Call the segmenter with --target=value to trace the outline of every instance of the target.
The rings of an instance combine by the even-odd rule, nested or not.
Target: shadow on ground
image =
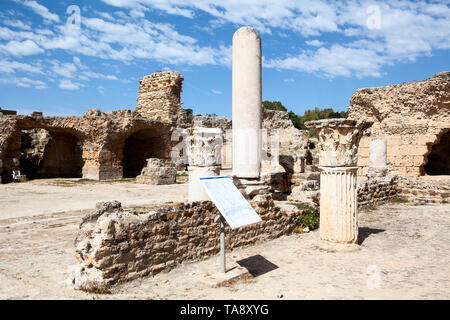
[[[262,256],[260,255],[256,255],[245,259],[237,261],[237,264],[247,269],[250,274],[254,277],[257,277],[267,273],[276,269],[278,269],[278,266],[269,261]]]
[[[360,245],[365,241],[366,237],[367,239],[370,235],[380,233],[385,231],[387,230],[382,229],[378,229],[366,227],[361,227],[359,228],[358,237],[358,244]]]

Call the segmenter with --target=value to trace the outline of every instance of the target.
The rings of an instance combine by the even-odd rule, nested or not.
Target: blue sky
[[[449,71],[450,51],[450,1],[359,1],[229,0],[124,0],[68,1],[46,0],[0,0],[0,108],[18,110],[21,115],[41,110],[46,115],[83,115],[86,109],[98,108],[104,111],[135,108],[138,91],[138,79],[159,70],[174,70],[182,73],[185,78],[182,95],[183,108],[193,108],[195,114],[215,113],[231,117],[231,44],[233,33],[241,26],[251,25],[261,35],[263,55],[263,100],[279,100],[287,107],[300,114],[312,107],[331,107],[340,111],[347,109],[351,95],[359,88],[385,85],[425,79],[441,71]]]

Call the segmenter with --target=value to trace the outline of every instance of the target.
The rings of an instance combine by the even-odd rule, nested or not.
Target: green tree
[[[347,118],[348,114],[346,111],[336,112],[331,108],[327,108],[323,109],[317,108],[306,110],[302,116],[297,116],[294,112],[290,111],[289,116],[295,127],[301,130],[307,129],[305,125],[304,126],[305,122],[316,120],[335,118]],[[313,135],[315,133],[311,132],[309,133]]]
[[[188,123],[192,123],[193,119],[193,109],[185,109],[186,118],[186,122]]]
[[[263,101],[263,106],[265,109],[279,111],[283,111],[287,112],[287,108],[279,101],[269,101],[265,100],[267,101]]]

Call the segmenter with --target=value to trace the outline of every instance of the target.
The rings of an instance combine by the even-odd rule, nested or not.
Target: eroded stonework
[[[151,75],[145,77],[140,80],[139,95],[137,99],[137,108],[134,110],[145,118],[166,122],[182,124],[185,123],[186,117],[185,112],[181,106],[180,94],[182,90],[182,83],[184,79],[180,73],[171,71],[164,72],[156,72]]]
[[[76,256],[79,262],[78,269],[72,278],[75,288],[90,291],[97,289],[103,289],[109,285],[132,280],[143,276],[156,274],[164,270],[169,270],[184,262],[204,259],[219,253],[219,226],[214,220],[219,212],[212,202],[176,203],[166,204],[144,212],[123,209],[119,201],[98,204],[98,210],[84,217],[75,240]],[[226,230],[227,250],[277,238],[291,231],[295,227],[300,210],[290,210],[277,208],[270,196],[259,196],[251,204],[263,221],[259,223],[232,230],[227,225]]]
[[[45,117],[39,112],[34,112],[29,116],[17,115],[13,112],[3,110],[0,114],[0,174],[3,183],[12,182],[12,170],[26,171],[31,178],[48,177],[82,177],[86,179],[101,180],[119,179],[123,177],[135,177],[140,174],[148,158],[170,159],[172,149],[176,142],[171,142],[171,135],[176,127],[186,127],[184,110],[181,108],[180,95],[183,78],[178,72],[158,72],[140,80],[140,92],[136,110],[122,110],[103,112],[97,109],[88,109],[83,117]]]
[[[147,159],[147,165],[142,171],[141,175],[136,177],[136,182],[141,184],[164,185],[172,184],[176,183],[176,178],[177,172],[176,168],[172,166],[170,160],[166,160],[154,158],[149,158],[151,159]]]
[[[450,131],[450,72],[441,72],[430,78],[422,81],[418,81],[381,87],[360,89],[351,97],[349,111],[349,118],[353,119],[373,121],[374,123],[371,129],[371,137],[363,137],[360,146],[358,165],[360,174],[365,174],[369,168],[369,144],[372,139],[381,139],[387,141],[387,163],[390,169],[402,174],[416,176],[434,173],[428,172],[424,168],[430,161],[429,157],[433,147],[441,142],[441,138]],[[448,157],[439,161],[450,161]]]

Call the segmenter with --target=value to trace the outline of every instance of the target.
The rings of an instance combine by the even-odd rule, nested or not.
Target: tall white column
[[[365,129],[369,128],[374,123],[345,119],[329,119],[325,120],[313,121],[305,123],[307,127],[316,129],[319,141],[319,167],[321,171],[320,196],[320,233],[321,241],[320,245],[323,249],[342,250],[351,250],[358,249],[358,226],[357,203],[357,152],[359,143]]]
[[[232,74],[232,109],[233,131],[233,175],[239,178],[259,178],[261,169],[262,138],[261,134],[262,124],[262,92],[261,63],[261,39],[252,27],[242,27],[233,35]]]

